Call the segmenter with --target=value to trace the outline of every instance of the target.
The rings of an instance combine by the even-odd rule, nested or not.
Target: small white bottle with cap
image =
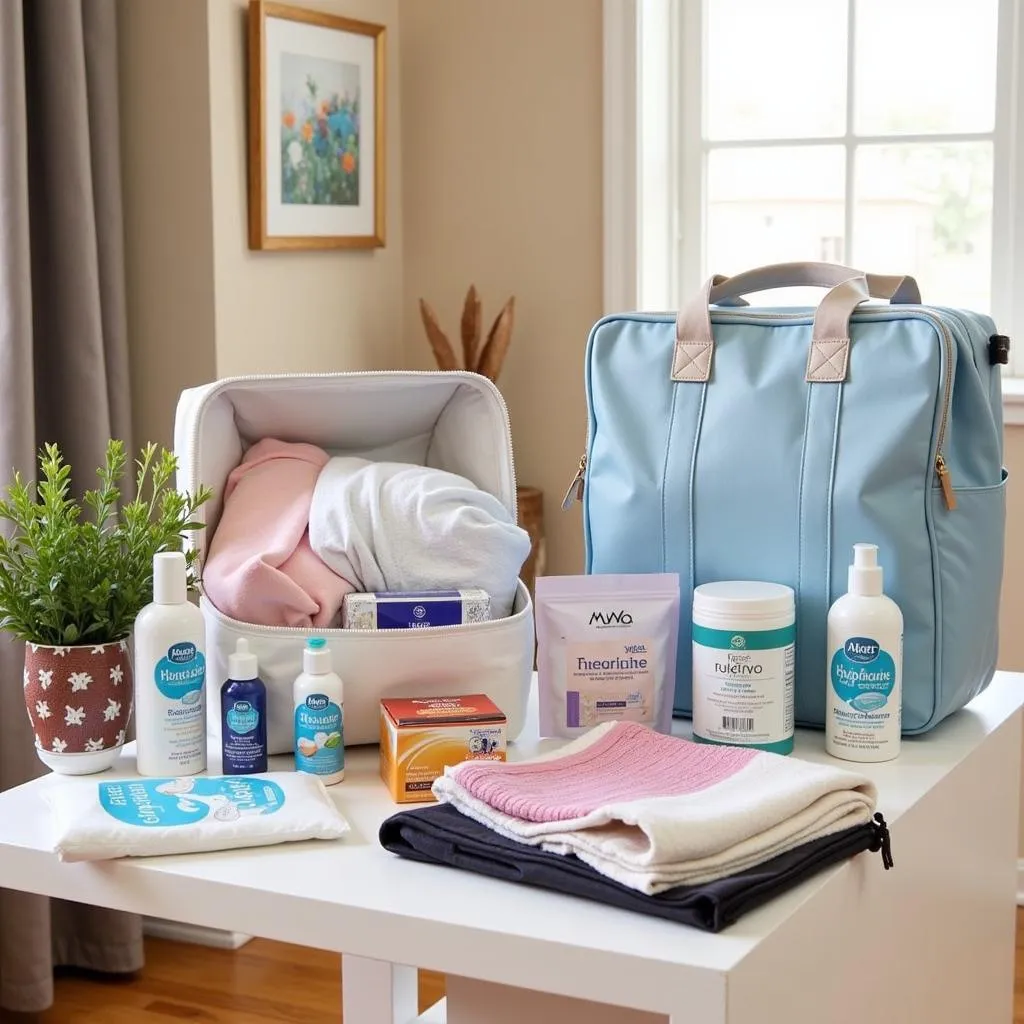
[[[329,786],[344,780],[344,752],[343,681],[332,669],[331,653],[322,636],[308,639],[303,651],[303,671],[293,683],[295,763],[296,770],[317,775],[325,785]]]
[[[828,669],[825,732],[826,751],[837,758],[858,762],[880,762],[897,758],[901,745],[903,617],[898,605],[883,593],[883,571],[878,562],[878,547],[872,544],[854,544],[854,560],[848,572],[848,592],[831,606],[827,622]]]
[[[153,566],[153,602],[141,610],[135,621],[135,708],[137,747],[137,769],[141,775],[152,777],[195,775],[206,770],[207,758],[204,690],[206,665],[205,652],[205,625],[201,611],[188,601],[185,557],[180,551],[155,554]]]

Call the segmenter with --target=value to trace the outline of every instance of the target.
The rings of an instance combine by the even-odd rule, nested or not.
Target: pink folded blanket
[[[328,627],[338,623],[343,598],[356,587],[330,569],[310,548],[308,529],[311,504],[318,476],[330,457],[315,445],[284,442],[268,438],[250,447],[241,464],[230,473],[224,490],[222,515],[214,533],[203,568],[203,590],[219,611],[241,621],[266,625],[298,627]]]
[[[757,750],[700,744],[658,733],[638,723],[616,722],[601,724],[554,753],[517,763],[467,761],[447,769],[432,785],[434,796],[509,839],[562,854],[573,854],[603,874],[649,895],[682,884],[697,884],[740,872],[810,841],[871,820],[877,797],[876,787],[867,777],[831,764],[819,764]]]

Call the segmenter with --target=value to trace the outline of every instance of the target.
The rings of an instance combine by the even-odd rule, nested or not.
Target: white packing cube
[[[499,390],[486,377],[462,371],[374,371],[345,373],[260,375],[226,378],[182,392],[176,412],[175,437],[179,488],[193,492],[204,483],[214,490],[214,499],[197,512],[206,529],[188,535],[202,563],[220,517],[225,482],[250,446],[267,437],[316,445],[328,453],[426,466],[458,474],[501,501],[515,518],[517,495],[508,412]],[[267,693],[268,753],[292,753],[294,741],[292,684],[302,668],[302,650],[309,635],[325,637],[345,689],[345,746],[379,742],[381,698],[486,694],[506,714],[510,741],[522,732],[534,658],[534,621],[530,592],[520,579],[511,615],[489,621],[411,630],[366,630],[267,626],[239,621],[221,612],[204,594],[200,602],[207,628],[207,725],[210,751],[221,750],[220,688],[228,674],[228,657],[242,637],[256,656]]]

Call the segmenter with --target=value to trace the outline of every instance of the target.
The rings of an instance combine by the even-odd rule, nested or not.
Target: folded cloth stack
[[[714,930],[825,867],[867,849],[880,850],[889,867],[888,833],[880,815],[873,816],[877,794],[870,780],[851,771],[751,749],[706,745],[660,734],[636,723],[618,722],[601,725],[552,754],[522,762],[465,762],[448,770],[432,787],[442,806],[400,812],[383,824],[379,841],[398,855],[459,867],[589,898]]]
[[[202,571],[205,594],[221,612],[241,621],[267,626],[326,627],[337,625],[344,596],[350,592],[409,591],[479,587],[490,595],[493,618],[510,614],[518,575],[531,547],[529,537],[499,500],[460,476],[427,467],[331,456],[318,447],[266,438],[253,445],[227,479],[222,512]]]

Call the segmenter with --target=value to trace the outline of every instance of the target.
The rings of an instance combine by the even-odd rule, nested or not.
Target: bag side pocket
[[[947,509],[940,488],[932,489],[931,500],[939,569],[936,620],[938,632],[936,699],[932,710],[904,708],[904,732],[925,732],[975,697],[993,678],[998,652],[1000,595],[1003,571],[1007,473],[1003,469],[1001,482],[994,486],[956,489],[956,509]],[[914,667],[904,666],[904,677]]]

